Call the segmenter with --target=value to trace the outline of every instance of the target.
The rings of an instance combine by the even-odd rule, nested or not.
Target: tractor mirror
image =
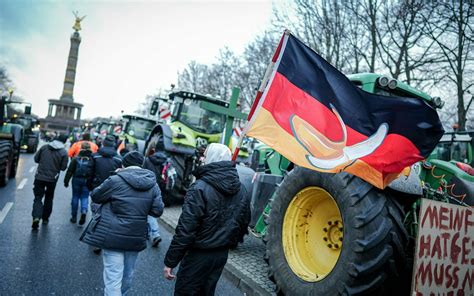
[[[156,115],[158,111],[159,105],[158,101],[153,101],[153,102],[150,109],[150,114],[152,115]]]
[[[31,114],[31,106],[25,106],[24,114],[29,115]]]

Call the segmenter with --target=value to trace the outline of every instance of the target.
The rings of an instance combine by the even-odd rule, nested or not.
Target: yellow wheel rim
[[[329,274],[336,264],[341,252],[343,239],[343,228],[342,217],[338,207],[333,197],[326,191],[319,187],[307,187],[296,194],[287,209],[284,217],[282,238],[285,257],[292,271],[301,279],[310,282],[316,282],[321,280]]]

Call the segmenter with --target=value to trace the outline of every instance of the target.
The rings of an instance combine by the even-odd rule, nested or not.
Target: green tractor
[[[21,114],[23,115],[14,116],[10,119],[11,123],[14,123],[22,125],[24,129],[24,135],[23,139],[21,143],[21,149],[25,149],[27,153],[34,153],[37,151],[39,143],[39,136],[40,134],[38,126],[38,120],[34,117],[29,114]]]
[[[239,93],[237,89],[234,93],[230,103],[199,94],[183,91],[174,92],[169,95],[169,99],[159,99],[170,104],[171,118],[166,122],[157,124],[153,129],[147,141],[145,154],[148,155],[157,150],[165,153],[169,160],[169,169],[167,173],[173,182],[168,182],[167,188],[163,193],[163,198],[166,205],[176,201],[181,201],[190,185],[195,181],[192,172],[199,163],[207,144],[222,142],[224,128],[228,132],[232,132],[232,123],[234,118],[244,119],[246,115],[230,108],[235,106]],[[156,115],[159,102],[155,101],[150,111],[151,115]],[[248,152],[244,152],[238,156],[248,159]]]
[[[461,169],[452,160],[455,148],[450,147],[452,152],[447,159],[434,155],[428,160],[414,165],[409,176],[403,176],[392,182],[385,190],[381,190],[359,178],[348,173],[330,174],[319,172],[296,166],[264,144],[256,146],[252,159],[252,167],[257,171],[251,202],[252,215],[250,228],[253,234],[263,239],[266,244],[265,258],[269,265],[269,277],[277,285],[279,294],[294,295],[409,295],[415,238],[417,234],[417,210],[422,197],[465,205],[472,205],[473,192],[456,185],[456,195],[451,195],[449,183],[459,178],[467,186],[474,186],[474,177],[468,173],[467,166]],[[396,97],[400,96],[417,98],[437,108],[442,107],[443,102],[396,80],[370,73],[347,76],[353,83],[367,92]],[[463,134],[453,139],[462,139],[467,147],[467,159],[462,156],[462,160],[472,161],[472,134]],[[450,145],[459,142],[450,140]]]
[[[10,178],[14,178],[16,175],[20,154],[21,144],[23,139],[24,131],[22,125],[8,122],[6,121],[7,115],[7,105],[21,102],[12,101],[11,96],[12,92],[10,92],[10,99],[3,95],[0,100],[0,187],[5,187]],[[27,106],[25,109],[25,114],[31,114],[31,107]]]
[[[157,121],[153,119],[144,116],[127,114],[122,116],[122,125],[123,127],[122,132],[119,137],[121,141],[121,146],[118,150],[124,149],[128,151],[136,150],[142,153],[145,153],[145,143],[149,136],[153,128],[157,123]]]

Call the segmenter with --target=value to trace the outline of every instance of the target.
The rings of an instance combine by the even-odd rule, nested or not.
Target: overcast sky
[[[0,0],[0,63],[6,67],[15,85],[15,92],[33,104],[33,113],[45,117],[48,107],[47,100],[61,96],[74,18],[71,10],[78,10],[80,16],[87,15],[81,24],[82,28],[74,95],[75,101],[84,104],[83,119],[98,116],[119,116],[121,110],[133,112],[146,95],[154,93],[161,87],[168,88],[170,84],[176,82],[177,71],[181,70],[193,59],[203,63],[211,63],[221,47],[228,46],[240,54],[245,45],[265,29],[269,22],[271,11],[271,1],[104,1],[24,1]]]

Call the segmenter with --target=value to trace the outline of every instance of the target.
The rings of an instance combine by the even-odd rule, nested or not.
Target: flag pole
[[[240,153],[240,148],[243,142],[243,140],[249,128],[249,124],[251,119],[257,108],[260,99],[266,87],[274,68],[276,62],[280,52],[285,36],[292,33],[287,29],[286,29],[280,41],[278,46],[273,55],[268,66],[267,67],[263,78],[258,90],[247,119],[247,123],[240,136],[236,147],[234,150],[232,157],[232,161],[236,161],[239,151]]]

